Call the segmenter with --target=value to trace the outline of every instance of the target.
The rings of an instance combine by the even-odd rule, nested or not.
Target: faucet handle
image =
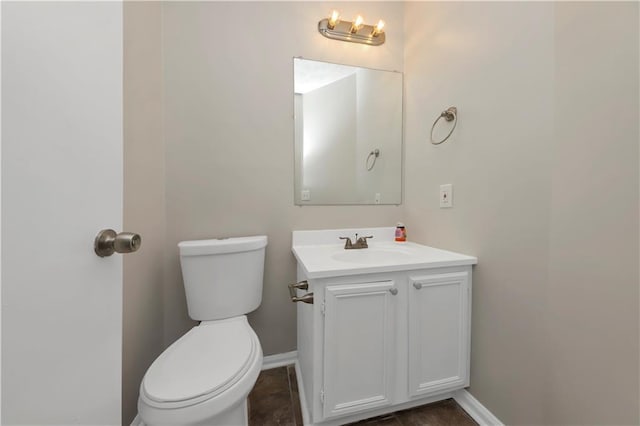
[[[339,237],[339,239],[343,240],[347,240],[345,242],[345,249],[347,248],[351,248],[353,243],[352,242],[350,238],[351,237]]]
[[[368,248],[368,246],[367,239],[372,238],[374,237],[372,236],[365,236],[357,239],[356,244],[357,247],[360,248]]]

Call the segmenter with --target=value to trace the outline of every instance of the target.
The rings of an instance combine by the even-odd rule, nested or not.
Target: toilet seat
[[[222,320],[206,322],[193,328],[163,352],[154,362],[146,373],[141,385],[141,396],[149,406],[166,409],[187,407],[214,398],[240,382],[255,363],[256,357],[261,356],[259,341],[250,327],[245,316]]]

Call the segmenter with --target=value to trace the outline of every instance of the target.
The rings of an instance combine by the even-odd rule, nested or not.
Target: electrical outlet
[[[440,186],[440,194],[439,198],[440,202],[440,208],[449,208],[453,207],[453,191],[452,184],[444,184]]]
[[[381,194],[379,193],[375,193],[375,204],[380,204],[381,200]]]
[[[301,193],[301,200],[304,201],[310,201],[311,199],[310,190],[302,190]]]

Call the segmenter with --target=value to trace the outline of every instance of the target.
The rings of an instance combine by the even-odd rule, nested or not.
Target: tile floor
[[[303,425],[300,407],[296,376],[294,365],[262,371],[249,397],[249,426],[299,426]],[[476,422],[452,399],[442,401],[361,421],[352,425],[416,426],[477,426]]]

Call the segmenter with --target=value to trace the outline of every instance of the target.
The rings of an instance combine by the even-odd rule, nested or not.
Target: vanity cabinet
[[[397,289],[393,281],[335,285],[325,286],[324,297],[323,380],[323,387],[321,397],[324,418],[339,416],[389,405],[392,401],[392,371],[394,363],[394,343],[396,308]]]
[[[470,310],[471,290],[471,266],[452,267],[313,279],[306,276],[303,268],[298,267],[298,279],[308,281],[308,291],[314,293],[314,304],[298,303],[298,354],[307,410],[313,424],[338,425],[450,397],[452,392],[469,385]]]
[[[408,364],[410,397],[432,394],[444,390],[464,387],[468,380],[468,359],[470,334],[469,325],[470,298],[469,273],[461,271],[450,273],[437,273],[419,276],[410,276],[408,312],[408,337],[409,353]]]
[[[395,243],[395,227],[375,228],[293,231],[292,251],[297,261],[297,284],[290,285],[291,300],[297,303],[297,373],[304,423],[328,426],[340,425],[452,397],[456,391],[469,385],[470,335],[472,268],[478,262],[476,257],[439,249],[412,242]],[[367,249],[346,249],[340,238],[354,234],[372,236]]]

